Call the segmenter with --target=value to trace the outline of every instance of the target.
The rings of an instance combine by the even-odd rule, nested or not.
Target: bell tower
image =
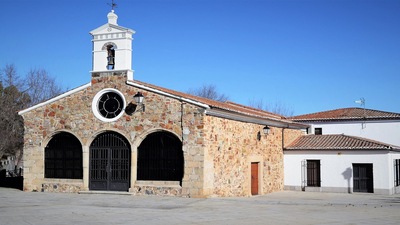
[[[113,8],[108,14],[108,23],[105,24],[91,31],[90,33],[92,37],[92,77],[106,76],[112,74],[122,74],[126,73],[128,80],[133,80],[132,59],[132,46],[133,34],[135,34],[134,30],[120,26],[117,23],[118,16],[114,12]]]

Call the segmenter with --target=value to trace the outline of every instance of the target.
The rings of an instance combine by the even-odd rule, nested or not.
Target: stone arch
[[[147,130],[144,132],[140,133],[140,135],[135,137],[134,141],[132,142],[132,146],[135,146],[137,148],[140,144],[148,135],[152,133],[157,132],[163,131],[168,132],[174,135],[182,142],[182,137],[174,132],[173,131],[160,128],[154,128],[152,129]]]
[[[147,135],[140,144],[137,149],[137,180],[166,181],[177,181],[182,182],[184,171],[184,156],[182,148],[182,141],[177,135],[169,131],[163,130],[157,130],[159,131],[152,132]]]
[[[92,190],[121,191],[128,191],[130,186],[131,156],[131,150],[129,141],[125,136],[116,131],[105,131],[99,133],[91,142],[89,150],[89,189]]]
[[[126,133],[119,129],[115,128],[108,128],[104,130],[99,130],[93,133],[92,134],[87,140],[85,144],[88,146],[92,145],[91,144],[100,134],[108,132],[113,132],[118,133],[118,134],[123,136],[128,142],[131,147],[133,145],[132,141]]]
[[[81,142],[76,136],[69,132],[63,131],[58,131],[51,136],[44,149],[44,174],[45,178],[83,179],[83,150]]]
[[[58,130],[46,136],[43,140],[41,144],[42,146],[46,146],[53,137],[58,134],[64,132],[69,133],[77,138],[82,146],[84,145],[84,141],[74,132],[70,130],[60,129],[62,130]]]

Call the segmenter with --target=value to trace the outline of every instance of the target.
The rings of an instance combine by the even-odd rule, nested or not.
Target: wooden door
[[[259,180],[258,170],[259,164],[258,162],[255,162],[251,163],[251,194],[254,195],[258,195],[258,191],[259,183],[258,178]]]
[[[353,191],[356,192],[360,192],[373,193],[373,168],[372,164],[353,164]]]

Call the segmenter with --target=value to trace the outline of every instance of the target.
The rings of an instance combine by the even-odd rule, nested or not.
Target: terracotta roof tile
[[[394,146],[384,143],[369,139],[358,137],[341,134],[336,134],[332,135],[307,135],[301,136],[294,141],[283,149],[288,150],[392,150],[390,149],[400,150],[400,146]]]
[[[266,118],[278,120],[292,122],[287,120],[284,116],[276,114],[262,110],[246,106],[231,102],[221,102],[197,96],[192,95],[185,93],[150,84],[136,80],[134,82],[139,84],[145,86],[159,90],[171,94],[182,97],[199,102],[200,103],[206,104],[214,108],[218,108],[230,111],[235,112],[256,116],[263,118]]]
[[[381,120],[400,119],[400,113],[396,113],[380,111],[376,110],[359,108],[355,107],[356,108],[344,108],[308,114],[291,117],[288,119],[299,122],[314,121],[328,121],[349,120]]]

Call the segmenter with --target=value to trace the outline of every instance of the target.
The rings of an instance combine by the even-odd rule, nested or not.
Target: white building
[[[308,133],[315,134],[343,134],[371,139],[386,143],[393,145],[400,146],[400,113],[396,113],[360,108],[344,108],[333,110],[320,112],[296,116],[291,118],[294,121],[302,123],[309,124],[310,126]]]
[[[310,125],[309,134],[301,137],[285,147],[284,152],[284,179],[285,189],[292,190],[333,192],[363,192],[383,194],[389,194],[400,193],[400,146],[400,114],[357,108],[346,108],[298,116],[291,118],[297,122],[302,122]]]

